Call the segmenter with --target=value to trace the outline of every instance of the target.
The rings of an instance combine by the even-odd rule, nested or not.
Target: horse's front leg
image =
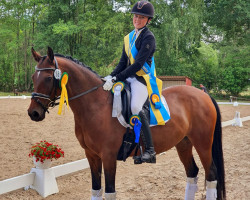
[[[104,155],[102,159],[103,161],[104,172],[105,178],[105,200],[116,200],[115,182],[116,171],[117,159],[117,155],[113,152],[109,152]]]
[[[86,155],[90,166],[91,171],[92,183],[92,193],[91,200],[102,200],[102,195],[103,191],[101,187],[101,181],[102,167],[102,163],[101,158],[91,152],[87,150],[85,150]]]

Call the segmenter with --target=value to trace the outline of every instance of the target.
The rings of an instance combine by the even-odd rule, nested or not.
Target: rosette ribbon
[[[65,71],[62,75],[62,76],[60,80],[61,93],[59,105],[58,114],[61,115],[63,107],[64,102],[66,99],[66,104],[68,109],[69,107],[68,100],[68,96],[67,92],[66,85],[68,81],[68,75]]]

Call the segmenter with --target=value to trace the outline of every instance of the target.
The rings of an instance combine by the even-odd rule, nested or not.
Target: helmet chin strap
[[[145,26],[147,26],[151,20],[153,18],[149,17]]]

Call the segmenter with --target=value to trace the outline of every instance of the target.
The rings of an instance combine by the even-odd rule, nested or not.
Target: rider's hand
[[[114,83],[116,79],[116,77],[112,77],[108,79],[107,80],[103,86],[103,89],[107,91],[111,90]]]
[[[107,81],[108,79],[112,79],[112,77],[113,76],[109,75],[103,78],[100,78],[104,81]]]

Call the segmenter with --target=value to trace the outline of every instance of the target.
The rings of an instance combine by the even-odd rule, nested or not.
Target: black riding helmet
[[[150,18],[153,18],[154,16],[154,8],[152,4],[150,2],[146,1],[140,1],[136,3],[133,7],[131,12],[132,14],[136,14],[146,16]]]

